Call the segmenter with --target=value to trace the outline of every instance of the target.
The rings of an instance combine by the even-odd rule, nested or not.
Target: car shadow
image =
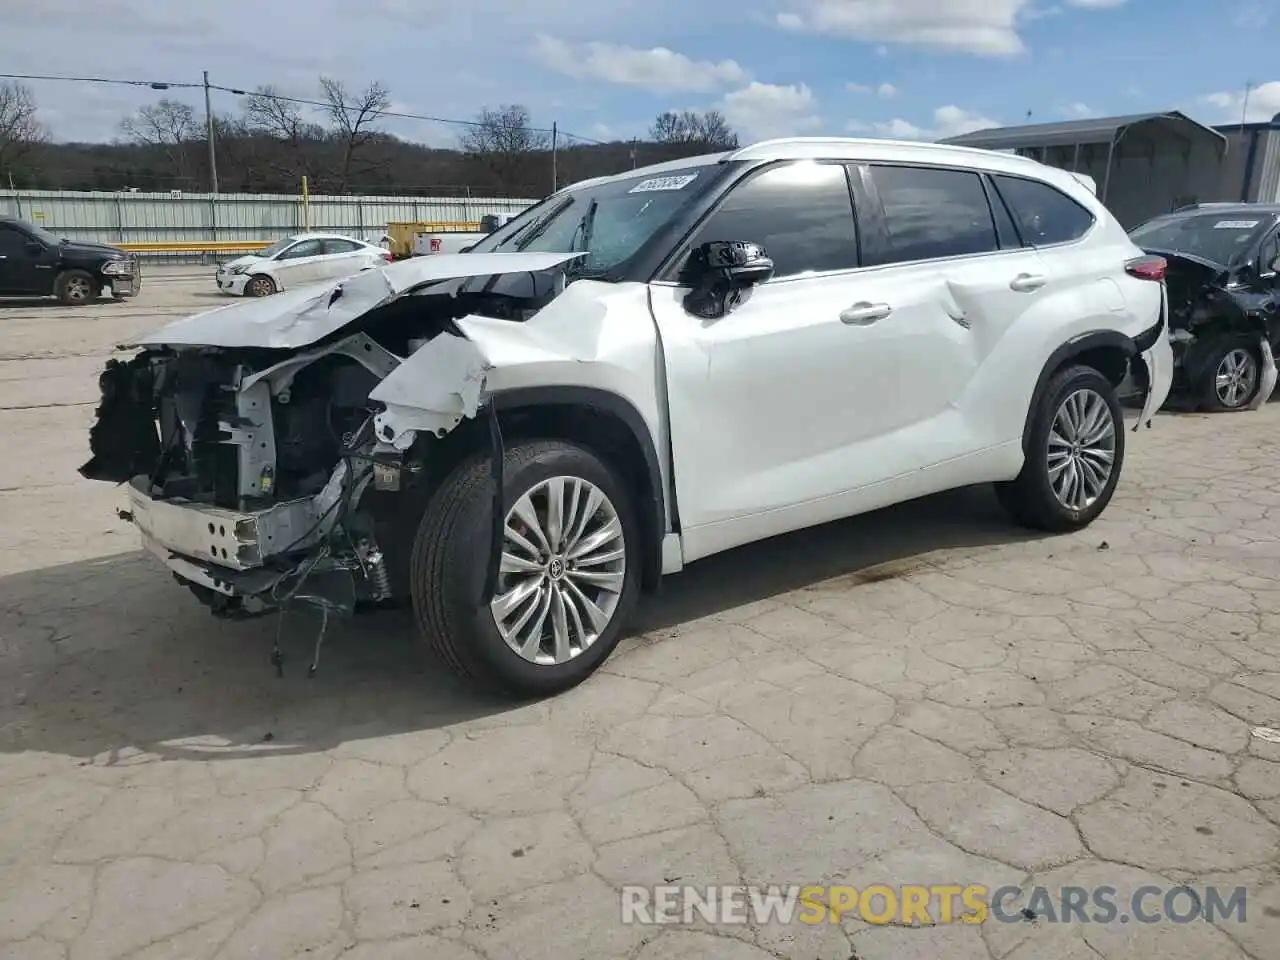
[[[526,704],[488,697],[457,679],[430,655],[417,636],[409,610],[383,611],[334,620],[322,647],[318,672],[308,677],[320,617],[309,608],[238,623],[218,620],[141,551],[0,577],[0,740],[0,752],[40,751],[100,764],[146,757],[205,760],[325,751],[342,743],[436,728],[528,708]],[[941,549],[1002,543],[1028,536],[1005,520],[987,487],[959,490],[774,539],[709,558],[664,581],[662,591],[642,602],[635,634],[680,624],[841,576],[850,586],[907,572],[911,558]],[[282,676],[277,676],[269,655],[278,635],[283,656]]]

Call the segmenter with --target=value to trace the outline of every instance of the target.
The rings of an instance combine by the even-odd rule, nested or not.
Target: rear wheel
[[[639,592],[640,532],[628,489],[611,467],[586,448],[558,440],[522,442],[506,450],[503,466],[504,490],[503,552],[492,602],[481,602],[490,560],[493,526],[489,457],[483,455],[461,464],[444,482],[424,512],[414,546],[410,582],[417,623],[426,640],[457,673],[519,695],[546,696],[575,686],[595,671],[615,648]]]
[[[1034,413],[1023,470],[1015,480],[995,485],[998,499],[1015,520],[1029,527],[1054,532],[1066,532],[1083,528],[1099,516],[1112,498],[1123,464],[1125,438],[1122,412],[1115,389],[1107,378],[1091,367],[1079,365],[1066,368],[1055,375]]]
[[[1209,410],[1227,411],[1245,408],[1255,399],[1261,383],[1261,356],[1257,344],[1250,338],[1242,336],[1224,338],[1210,346],[1198,389],[1202,407]]]
[[[276,292],[276,285],[271,277],[263,275],[254,275],[247,281],[245,289],[245,295],[252,297],[263,297],[271,295]]]
[[[99,292],[99,287],[91,274],[81,270],[69,270],[59,276],[55,284],[54,294],[63,305],[74,306],[85,305],[97,299]]]

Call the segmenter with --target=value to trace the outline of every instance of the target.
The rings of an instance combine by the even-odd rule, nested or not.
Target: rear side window
[[[690,249],[708,241],[746,241],[761,244],[774,262],[776,279],[813,271],[818,272],[850,269],[858,266],[856,229],[852,202],[843,165],[799,162],[768,168],[732,188],[720,206],[695,230]]]
[[[1063,193],[1048,185],[1037,181],[1001,175],[992,175],[994,181],[1016,223],[1024,244],[1030,246],[1042,246],[1073,241],[1082,237],[1093,226],[1094,218],[1092,213]]]
[[[867,259],[868,264],[900,263],[985,253],[1001,249],[995,225],[980,175],[975,172],[917,167],[873,166],[869,169],[884,212],[887,244]]]

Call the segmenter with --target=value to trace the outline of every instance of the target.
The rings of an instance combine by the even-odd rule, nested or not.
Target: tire
[[[1261,385],[1262,356],[1257,343],[1249,336],[1225,336],[1210,343],[1206,349],[1204,362],[1195,389],[1202,409],[1219,412],[1233,411],[1245,408],[1254,400]]]
[[[1099,516],[1111,500],[1124,464],[1125,430],[1121,407],[1115,389],[1107,378],[1091,367],[1073,364],[1054,375],[1034,412],[1023,470],[1015,480],[995,485],[998,500],[1017,522],[1033,529],[1059,533],[1083,529]],[[1071,441],[1069,423],[1072,417],[1088,426],[1095,414],[1101,421],[1086,435],[1083,447],[1063,446],[1059,439]],[[1073,473],[1078,478],[1088,477],[1091,482],[1062,489]],[[1108,453],[1111,457],[1110,470],[1100,482],[1098,476]],[[1050,457],[1058,468],[1051,476]],[[1097,443],[1089,442],[1096,435]]]
[[[100,288],[93,276],[84,270],[69,270],[58,276],[54,288],[54,294],[60,303],[67,306],[81,306],[91,303],[97,299],[100,293]]]
[[[264,275],[254,275],[247,281],[244,292],[247,297],[263,297],[275,294],[277,290],[276,284],[271,277]]]
[[[494,595],[500,597],[521,583],[541,585],[526,591],[527,601],[513,605],[505,623],[516,628],[509,644],[489,603],[480,602],[490,559],[493,525],[490,459],[487,453],[462,462],[445,480],[429,502],[419,524],[411,558],[410,587],[417,624],[425,640],[454,671],[480,685],[518,696],[545,697],[571,688],[589,677],[616,647],[637,600],[640,584],[641,532],[629,490],[617,473],[594,453],[578,445],[554,439],[516,443],[505,452],[503,467],[505,523],[518,525],[530,546],[537,542],[537,532],[514,515],[514,506],[527,495],[535,505],[545,505],[546,485],[555,479],[566,483],[565,504],[573,502],[570,491],[575,483],[584,495],[592,488],[604,498],[599,511],[585,521],[575,543],[579,549],[607,522],[617,524],[622,539],[611,538],[575,562],[563,548],[557,557],[542,557],[529,566],[542,569],[501,574]],[[574,597],[590,597],[609,618],[601,629],[577,629],[589,624],[588,609]],[[614,578],[613,591],[577,579],[589,575]],[[509,538],[504,548],[519,559],[535,555]],[[579,642],[555,649],[557,626]],[[575,571],[575,563],[608,555],[612,558]],[[536,637],[526,648],[533,658],[524,656],[512,645]],[[535,635],[530,625],[537,620],[542,625]],[[522,611],[530,614],[521,632]],[[553,654],[570,653],[557,663]],[[568,598],[558,607],[555,597]]]

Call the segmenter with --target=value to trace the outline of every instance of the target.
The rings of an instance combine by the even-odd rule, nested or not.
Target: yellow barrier
[[[271,245],[272,241],[250,241],[172,241],[119,242],[111,245],[128,252],[144,254],[188,254],[211,253],[249,253],[264,249]]]
[[[387,224],[387,234],[391,239],[390,248],[392,253],[400,258],[412,255],[416,235],[424,233],[483,233],[483,225],[478,222],[450,221],[394,221]]]

